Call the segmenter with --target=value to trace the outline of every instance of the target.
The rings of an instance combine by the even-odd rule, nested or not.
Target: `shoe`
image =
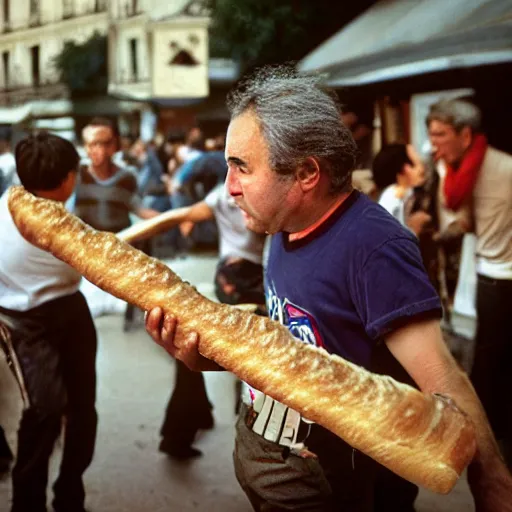
[[[203,454],[201,451],[190,446],[183,446],[177,447],[173,446],[164,440],[161,440],[159,447],[159,451],[165,453],[170,457],[179,460],[184,460],[201,457]]]

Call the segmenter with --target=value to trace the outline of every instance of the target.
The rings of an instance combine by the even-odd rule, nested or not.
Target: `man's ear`
[[[68,172],[65,178],[61,184],[60,188],[63,202],[65,201],[70,197],[74,190],[76,183],[77,178],[77,174],[78,174],[76,170],[72,170]]]
[[[320,167],[317,160],[312,157],[308,157],[300,166],[296,172],[296,177],[297,181],[300,185],[303,191],[308,191],[314,188],[317,184],[320,178]]]
[[[470,126],[465,126],[461,129],[460,133],[463,149],[466,150],[469,148],[473,140],[473,132]]]

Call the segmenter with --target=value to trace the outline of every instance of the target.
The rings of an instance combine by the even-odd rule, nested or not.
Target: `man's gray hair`
[[[443,100],[431,105],[426,121],[428,127],[432,121],[436,120],[451,125],[458,133],[465,127],[470,127],[473,132],[480,130],[481,118],[481,112],[479,108],[469,101],[458,99],[452,99],[450,100]]]
[[[332,193],[348,190],[351,184],[351,174],[356,164],[357,148],[350,131],[341,122],[341,109],[335,94],[321,86],[319,76],[301,76],[292,68],[288,66],[262,68],[244,80],[228,95],[227,104],[232,118],[252,109],[257,116],[270,153],[270,167],[276,172],[283,175],[290,175],[310,157],[316,158],[321,168],[329,174]]]

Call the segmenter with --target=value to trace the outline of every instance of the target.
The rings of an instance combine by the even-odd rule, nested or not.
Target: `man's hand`
[[[149,208],[140,207],[134,212],[139,218],[144,219],[150,219],[156,217],[160,215],[160,214],[161,213],[156,210]]]
[[[190,369],[194,371],[217,371],[223,369],[216,363],[206,358],[199,353],[199,335],[194,332],[186,334],[179,328],[177,319],[170,314],[164,315],[161,308],[154,308],[146,314],[145,324],[146,330],[156,343],[160,345],[173,357],[180,360]]]
[[[431,215],[423,211],[420,210],[416,212],[411,214],[406,221],[407,226],[418,236],[422,233],[425,227],[432,219]]]

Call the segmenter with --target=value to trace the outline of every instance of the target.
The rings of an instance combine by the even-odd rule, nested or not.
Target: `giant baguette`
[[[145,310],[159,306],[179,318],[179,327],[185,331],[197,331],[200,336],[200,352],[253,386],[299,412],[305,417],[329,429],[353,446],[408,480],[440,493],[448,493],[475,453],[475,440],[472,422],[452,402],[435,395],[427,395],[385,376],[373,374],[339,357],[297,341],[286,328],[269,319],[209,301],[159,261],[149,257],[118,239],[114,234],[96,231],[65,210],[61,203],[35,197],[20,187],[12,187],[9,198],[9,208],[20,233],[32,243],[71,265],[89,280],[106,291]]]

